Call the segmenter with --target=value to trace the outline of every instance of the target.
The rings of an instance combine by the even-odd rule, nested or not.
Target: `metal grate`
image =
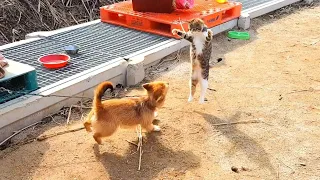
[[[55,41],[44,39],[6,49],[2,52],[5,56],[16,61],[30,65],[36,68],[39,87],[44,87],[66,78],[104,63],[119,57],[123,57],[135,52],[168,40],[169,38],[142,32],[126,28],[104,23],[99,23],[91,25],[51,36]],[[53,53],[64,53],[63,47],[70,44],[80,46],[80,54],[72,58],[68,66],[64,68],[56,70],[49,70],[42,67],[37,61],[40,56]],[[268,2],[270,0],[236,0],[243,4],[243,10]]]
[[[123,57],[138,51],[163,42],[170,38],[159,36],[130,29],[116,26],[104,23],[95,24],[69,31],[50,36],[53,39],[59,41],[55,41],[48,39],[43,39],[20,45],[10,48],[4,50],[3,53],[7,58],[26,64],[30,65],[36,68],[39,87],[44,87],[69,77],[76,74],[107,62],[119,57]],[[73,44],[80,47],[79,55],[71,57],[71,60],[68,66],[57,70],[49,70],[44,68],[37,60],[40,56],[53,53],[64,53],[64,46]]]
[[[237,2],[241,2],[242,4],[242,10],[244,10],[260,5],[271,1],[269,0],[234,0]]]

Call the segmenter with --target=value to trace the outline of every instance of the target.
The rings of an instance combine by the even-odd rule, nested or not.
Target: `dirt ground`
[[[0,179],[139,179],[211,179],[272,180],[277,179],[320,180],[320,76],[319,72],[320,64],[320,2],[311,7],[297,4],[253,20],[250,31],[251,37],[250,41],[234,40],[229,41],[224,33],[215,37],[213,59],[224,58],[223,62],[212,68],[210,72],[209,87],[215,90],[209,90],[207,94],[208,101],[203,105],[198,105],[199,88],[194,102],[187,103],[188,94],[189,64],[187,48],[178,53],[177,60],[173,60],[177,53],[167,57],[161,65],[150,70],[146,81],[155,80],[167,80],[170,84],[170,91],[164,108],[159,111],[158,124],[163,128],[161,133],[144,134],[143,154],[141,171],[137,171],[138,165],[138,154],[135,147],[125,140],[136,141],[136,133],[132,130],[120,130],[100,146],[96,145],[91,135],[83,130],[76,132],[54,137],[44,141],[12,146],[0,152]],[[25,138],[30,139],[42,134],[47,134],[81,126],[80,113],[75,110],[71,119],[73,124],[67,127],[65,117],[54,116],[55,122],[39,125],[14,138],[13,143]],[[257,120],[261,123],[222,125],[216,124]],[[131,88],[127,93],[133,95],[143,93],[142,88]],[[231,170],[231,166],[247,168],[236,173]]]

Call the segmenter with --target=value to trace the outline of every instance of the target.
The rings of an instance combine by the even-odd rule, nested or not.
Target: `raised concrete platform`
[[[182,40],[170,39],[166,41],[129,55],[124,58],[117,58],[109,62],[87,70],[63,80],[35,91],[34,94],[47,95],[51,94],[56,95],[81,96],[92,97],[93,89],[101,82],[107,80],[111,81],[115,84],[122,84],[133,85],[139,83],[144,77],[144,69],[156,63],[162,58],[188,45],[188,41]],[[46,97],[30,96],[26,95],[26,96],[21,97],[0,105],[0,141],[11,135],[12,132],[40,120],[48,115],[57,111],[62,107],[73,104],[80,99],[73,98],[51,97]],[[74,29],[84,27],[96,23],[100,23],[100,19],[95,21],[50,32],[39,32],[28,35],[28,39],[3,46],[0,46],[0,50],[26,43],[28,43],[39,39],[38,35],[50,36],[60,32],[69,31]],[[269,3],[270,9],[266,10],[268,6],[243,11],[246,20],[263,14],[292,3],[297,2],[297,0],[279,0],[277,6],[274,0]],[[212,29],[215,34],[228,30],[238,25],[238,20],[232,20]],[[245,21],[244,24],[249,25]]]

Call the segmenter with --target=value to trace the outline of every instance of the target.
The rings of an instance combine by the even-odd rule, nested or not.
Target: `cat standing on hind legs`
[[[212,49],[212,42],[213,34],[211,30],[207,28],[203,21],[197,18],[190,21],[188,25],[189,27],[189,32],[184,32],[177,29],[173,29],[172,32],[175,35],[177,35],[191,43],[190,52],[190,57],[192,69],[191,71],[190,88],[190,94],[188,100],[190,102],[192,101],[195,93],[197,84],[200,83],[200,96],[199,103],[204,104],[206,91],[208,87],[209,68],[210,68],[209,62],[211,57]]]

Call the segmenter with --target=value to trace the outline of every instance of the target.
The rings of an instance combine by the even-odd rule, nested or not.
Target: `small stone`
[[[237,167],[233,166],[232,165],[231,170],[234,172],[239,173],[239,169]]]
[[[300,163],[301,166],[306,166],[306,164],[304,163]]]

